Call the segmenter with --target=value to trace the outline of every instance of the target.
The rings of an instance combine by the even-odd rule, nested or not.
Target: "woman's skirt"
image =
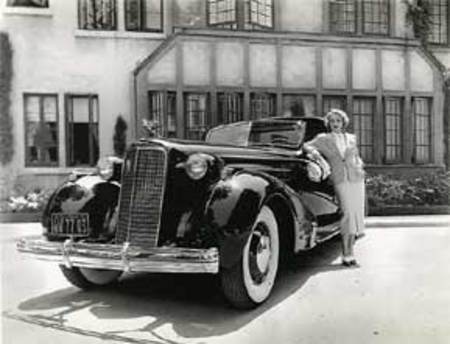
[[[359,235],[364,232],[365,196],[365,185],[364,181],[356,182],[350,182],[346,181],[335,186],[335,189],[343,214],[341,221],[341,234],[345,235],[346,234]]]

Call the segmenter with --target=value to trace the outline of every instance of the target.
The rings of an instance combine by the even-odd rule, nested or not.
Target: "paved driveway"
[[[426,228],[369,228],[366,236],[357,243],[357,257],[361,264],[359,268],[342,268],[339,264],[339,241],[335,240],[300,257],[280,275],[271,300],[255,310],[243,312],[229,308],[217,291],[217,280],[212,276],[158,275],[126,275],[116,289],[92,292],[81,292],[67,283],[55,265],[22,258],[15,250],[14,241],[21,234],[35,234],[40,230],[36,224],[0,224],[2,255],[3,343],[51,344],[92,343],[270,343],[449,343],[450,339],[450,230],[442,227]]]

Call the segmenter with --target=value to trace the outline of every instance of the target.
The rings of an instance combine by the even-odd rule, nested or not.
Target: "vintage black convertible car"
[[[212,129],[207,133],[205,142],[158,138],[142,139],[130,146],[123,161],[109,159],[101,161],[95,174],[73,174],[53,193],[42,217],[43,236],[21,239],[17,245],[20,251],[40,259],[53,261],[59,264],[64,275],[72,284],[83,289],[96,288],[116,282],[123,272],[206,273],[218,274],[224,295],[237,308],[253,308],[269,298],[280,263],[299,251],[308,249],[336,234],[341,214],[335,200],[333,189],[322,168],[302,151],[302,143],[325,131],[324,122],[319,118],[291,118],[281,117],[222,125]]]

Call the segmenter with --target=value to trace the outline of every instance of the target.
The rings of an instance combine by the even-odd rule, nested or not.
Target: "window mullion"
[[[245,23],[247,18],[245,18],[245,2],[248,0],[236,0],[236,12],[235,17],[237,26],[237,30],[241,30],[245,29]]]
[[[42,95],[38,97],[39,101],[39,117],[38,130],[42,130],[40,129],[45,125],[44,120],[44,100],[43,102],[44,96],[43,97]],[[37,159],[39,164],[43,164],[44,162],[42,151],[41,149],[38,155],[38,159]]]

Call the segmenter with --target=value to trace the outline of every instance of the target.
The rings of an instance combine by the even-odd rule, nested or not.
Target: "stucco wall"
[[[216,66],[217,84],[223,86],[241,86],[244,82],[244,46],[239,43],[223,42],[221,43],[217,43],[216,50],[217,61]]]
[[[382,52],[382,75],[383,89],[390,90],[401,90],[405,89],[405,52],[401,51],[390,50],[386,50]]]
[[[276,49],[274,45],[256,44],[251,44],[250,47],[250,60],[249,64],[250,78],[250,83],[252,86],[265,87],[276,87],[276,64]]]
[[[210,60],[211,48],[210,43],[202,42],[196,42],[184,42],[183,47],[183,71],[184,83],[187,85],[202,85],[209,84],[211,79],[210,66]]]
[[[284,46],[282,54],[283,58],[282,63],[282,85],[285,87],[290,87],[294,88],[298,87],[307,88],[314,88],[316,85],[316,65],[317,61],[316,54],[316,47],[301,47],[291,45],[293,46]]]
[[[324,88],[333,89],[343,89],[346,87],[347,75],[346,50],[343,48],[322,48],[323,82]]]
[[[434,87],[433,81],[434,74],[429,64],[420,54],[414,51],[410,53],[411,67],[411,90],[416,91],[432,92]]]
[[[360,90],[374,90],[376,87],[376,51],[372,49],[354,49],[352,52],[352,88]]]
[[[151,69],[148,73],[147,78],[149,84],[175,84],[176,80],[176,68],[175,70],[176,56],[175,49],[171,48],[173,49],[168,50],[165,54],[158,57]]]
[[[130,124],[132,111],[132,72],[138,61],[149,55],[165,38],[162,34],[135,35],[125,32],[119,13],[119,29],[115,32],[98,32],[77,30],[77,1],[50,1],[50,7],[42,13],[24,10],[9,11],[0,5],[0,22],[9,35],[14,52],[13,69],[13,83],[11,103],[11,111],[14,121],[15,156],[12,164],[16,173],[33,175],[36,180],[46,181],[53,174],[66,173],[72,169],[65,167],[65,128],[64,95],[68,93],[81,94],[93,93],[98,95],[99,103],[99,136],[100,156],[113,153],[112,135],[116,118],[120,113]],[[49,93],[58,95],[59,129],[59,168],[49,168],[41,167],[25,168],[24,145],[24,120],[23,93]],[[128,137],[132,136],[132,129],[130,125]]]

